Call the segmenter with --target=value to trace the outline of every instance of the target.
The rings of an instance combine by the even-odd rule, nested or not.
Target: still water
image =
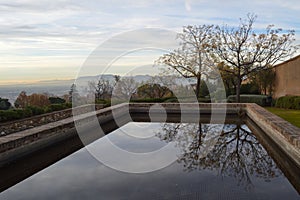
[[[86,148],[81,149],[9,188],[0,194],[0,199],[10,200],[55,199],[117,199],[219,199],[273,199],[299,199],[298,193],[283,173],[277,166],[275,162],[248,127],[243,124],[239,125],[235,124],[218,125],[195,123],[161,123],[131,122],[92,143]],[[130,155],[147,155],[152,152],[156,153],[154,157],[147,157],[143,160],[133,160]],[[121,149],[123,153],[116,154],[111,146]],[[147,173],[142,173],[138,170],[149,167]],[[133,169],[141,173],[129,173],[127,169]],[[168,159],[173,162],[163,162]],[[153,170],[156,166],[160,169]]]

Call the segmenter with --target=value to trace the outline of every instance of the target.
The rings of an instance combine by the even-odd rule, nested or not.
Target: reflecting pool
[[[106,136],[97,140],[89,145],[90,149],[96,149],[100,154],[105,154],[109,164],[105,163],[98,157],[90,153],[86,148],[82,148],[36,173],[4,191],[0,195],[0,199],[12,200],[51,199],[137,199],[270,199],[299,199],[298,192],[289,181],[265,148],[261,144],[255,134],[244,124],[227,124],[223,125],[199,123],[164,123],[130,122],[115,130]],[[170,158],[176,156],[174,161],[158,170],[142,173],[130,173],[114,169],[113,164],[139,168],[159,162],[163,159]],[[110,144],[132,154],[146,154],[150,152],[158,152],[155,157],[144,160],[135,161],[123,156],[117,155],[109,148]],[[160,150],[167,147],[173,150],[160,154]],[[43,156],[47,159],[47,154]]]

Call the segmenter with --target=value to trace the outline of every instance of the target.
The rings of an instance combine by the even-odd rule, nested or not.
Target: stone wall
[[[298,55],[298,56],[282,63],[276,66],[275,65],[275,70],[276,74],[274,91],[273,96],[275,98],[288,95],[300,96],[300,55]]]
[[[114,118],[118,118],[125,114],[128,109],[127,104],[119,104],[111,107],[100,109],[95,111],[91,105],[75,109],[79,115],[75,114],[75,117],[71,117],[39,126],[14,133],[13,133],[0,137],[0,166],[4,165],[31,153],[50,146],[54,144],[73,137],[78,137],[77,130],[86,130],[85,135],[80,135],[80,139],[83,144],[88,144],[103,136],[106,132],[110,132],[119,126],[116,125],[110,126]],[[100,124],[103,131],[101,135],[96,127]],[[124,124],[128,122],[127,118],[124,122]],[[102,107],[100,106],[96,108]]]
[[[19,120],[11,121],[13,122],[0,123],[0,137],[9,134],[32,128],[53,122],[68,118],[72,116],[72,108],[68,109],[67,109],[59,111],[48,113]],[[95,108],[97,111],[105,106],[99,104],[97,105],[88,105],[75,108],[75,112],[78,111],[83,113],[92,111]]]

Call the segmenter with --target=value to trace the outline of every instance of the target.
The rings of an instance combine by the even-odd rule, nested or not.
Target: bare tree
[[[240,19],[240,24],[237,28],[233,28],[226,25],[222,27],[216,25],[214,34],[215,38],[212,46],[215,51],[216,58],[220,61],[222,61],[226,64],[223,66],[229,66],[229,68],[222,68],[220,69],[232,74],[236,77],[236,88],[237,102],[240,102],[240,89],[242,80],[243,80],[252,73],[260,71],[272,66],[279,61],[285,60],[289,57],[296,51],[297,47],[293,45],[294,37],[294,31],[290,30],[281,35],[282,29],[274,29],[273,25],[267,26],[265,33],[256,34],[253,29],[253,25],[257,17],[252,14],[248,14],[246,19]]]
[[[98,82],[93,81],[89,81],[88,84],[88,92],[95,95],[95,99],[97,100],[102,99],[109,99],[111,96],[113,87],[112,86],[109,81],[102,78],[98,80]]]
[[[175,142],[176,147],[180,148],[181,152],[178,156],[178,163],[182,163],[186,171],[201,170],[207,170],[218,171],[223,176],[227,175],[235,178],[239,184],[243,184],[247,188],[252,187],[252,182],[251,178],[255,176],[264,179],[272,179],[281,173],[274,162],[252,132],[244,125],[240,124],[226,124],[223,128],[220,135],[218,125],[197,123],[177,124],[166,123],[162,125],[162,131],[158,132],[157,135],[161,140],[168,142]],[[208,141],[219,135],[217,142],[213,145]]]
[[[138,87],[138,83],[132,78],[134,77],[126,77],[120,78],[119,76],[115,76],[115,79],[116,83],[113,92],[113,97],[117,99],[118,100],[125,100],[125,101],[129,100],[131,96],[135,93]]]
[[[179,48],[170,53],[162,55],[156,62],[160,64],[164,64],[168,66],[176,71],[182,76],[186,78],[197,78],[196,90],[195,92],[197,97],[199,97],[201,80],[202,75],[208,75],[208,67],[212,65],[209,58],[210,46],[210,42],[212,35],[213,25],[202,25],[200,26],[189,26],[183,27],[183,32],[178,34],[178,38],[181,42]]]
[[[25,91],[22,91],[17,98],[14,104],[16,108],[24,108],[29,105],[29,102],[28,97]]]

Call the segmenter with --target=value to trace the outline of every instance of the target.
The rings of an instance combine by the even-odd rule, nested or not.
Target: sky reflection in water
[[[132,122],[109,134],[109,139],[117,146],[127,151],[139,153],[154,151],[164,146],[169,142],[173,142],[178,150],[178,160],[169,166],[160,170],[143,174],[133,174],[116,171],[103,165],[91,156],[86,149],[82,149],[12,187],[0,194],[0,199],[15,200],[43,199],[47,200],[58,199],[158,199],[178,199],[182,198],[195,199],[298,199],[298,194],[273,161],[248,128],[244,125],[225,125],[220,136],[216,135],[217,125],[202,124],[146,123]],[[214,135],[218,138],[213,148],[205,147]],[[99,139],[90,145],[99,145],[103,139]],[[132,137],[141,133],[141,138]],[[209,149],[204,156],[203,149]],[[128,135],[123,133],[133,133]]]

